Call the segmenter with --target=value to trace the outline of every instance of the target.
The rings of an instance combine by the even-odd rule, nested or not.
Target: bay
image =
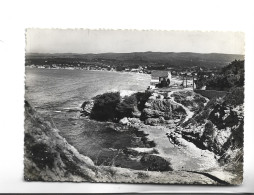
[[[143,91],[148,87],[150,80],[150,75],[141,74],[135,73],[123,73],[117,72],[97,71],[77,70],[59,69],[48,69],[30,68],[26,68],[26,79],[25,84],[26,88],[25,95],[26,100],[28,100],[32,106],[49,111],[71,107],[79,107],[83,102],[83,101],[91,98],[97,95],[110,91],[126,90],[135,91]]]

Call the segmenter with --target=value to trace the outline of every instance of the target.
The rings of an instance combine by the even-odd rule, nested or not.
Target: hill
[[[136,52],[132,53],[112,53],[90,54],[62,53],[49,54],[45,53],[26,53],[26,65],[30,61],[37,62],[41,59],[48,60],[54,60],[62,62],[67,62],[72,60],[87,62],[106,62],[110,65],[121,66],[125,67],[130,65],[133,66],[141,65],[145,65],[153,67],[164,65],[164,67],[189,67],[196,66],[209,68],[216,67],[222,67],[228,64],[234,60],[244,60],[244,55],[232,54],[210,53],[205,54],[201,53],[196,53],[184,52],[180,53],[170,52]]]

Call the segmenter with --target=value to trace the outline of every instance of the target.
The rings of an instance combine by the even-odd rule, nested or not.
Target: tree
[[[112,92],[108,93],[105,93],[101,95],[96,96],[94,99],[94,104],[93,108],[91,112],[91,118],[101,121],[116,121],[117,119],[116,107],[120,102],[121,98],[120,97],[120,93],[118,92]]]
[[[137,99],[135,95],[135,94],[128,97],[125,97],[125,98],[122,102],[117,105],[116,109],[117,113],[117,117],[120,119],[124,117],[132,117],[132,113],[134,112],[134,109],[137,105]]]
[[[244,61],[236,60],[232,62],[227,66],[223,68],[220,74],[218,74],[211,78],[209,78],[205,81],[207,88],[207,89],[224,90],[229,90],[236,87],[243,87],[244,85]]]

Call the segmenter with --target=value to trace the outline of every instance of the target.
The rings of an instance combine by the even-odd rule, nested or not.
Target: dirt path
[[[194,114],[194,112],[190,111],[188,108],[183,105],[179,103],[174,100],[174,97],[171,96],[172,94],[178,91],[183,91],[181,90],[175,90],[177,91],[172,91],[168,93],[168,96],[172,98],[170,100],[174,102],[176,104],[180,106],[182,106],[185,111],[187,115],[184,120],[183,122],[187,121],[188,119],[192,118],[192,117]]]

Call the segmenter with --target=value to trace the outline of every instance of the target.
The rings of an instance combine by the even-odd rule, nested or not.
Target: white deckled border
[[[184,0],[167,1],[161,0],[130,0],[122,1],[116,0],[68,1],[64,0],[60,1],[44,0],[36,1],[28,0],[18,1],[1,1],[0,6],[2,8],[0,14],[1,27],[0,34],[0,54],[1,74],[0,78],[1,88],[1,102],[0,127],[1,131],[0,142],[1,159],[0,166],[0,192],[6,193],[11,192],[59,192],[84,192],[88,193],[95,192],[196,192],[254,192],[254,187],[252,183],[254,180],[253,139],[254,135],[253,126],[253,118],[254,98],[253,94],[254,56],[254,29],[252,23],[254,16],[252,1],[223,0],[194,0],[196,1]],[[169,186],[165,185],[105,184],[41,183],[40,182],[26,183],[22,180],[23,170],[23,122],[24,72],[24,64],[25,33],[24,29],[32,27],[49,28],[78,28],[101,29],[153,29],[170,30],[175,29],[179,30],[226,31],[242,31],[246,33],[246,95],[245,102],[246,106],[245,119],[245,165],[244,184],[239,187],[229,187],[225,188],[198,186]]]

